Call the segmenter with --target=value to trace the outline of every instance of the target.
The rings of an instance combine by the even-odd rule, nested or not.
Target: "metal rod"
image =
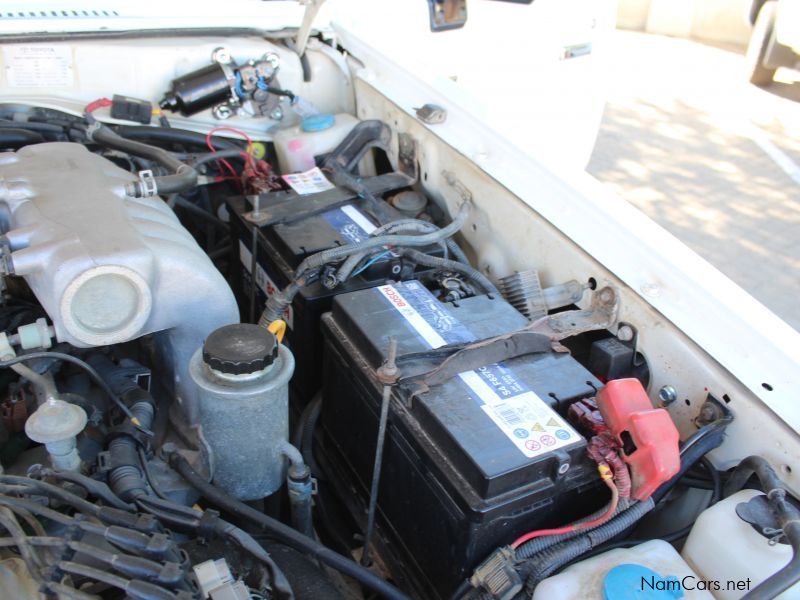
[[[362,566],[369,566],[370,562],[369,557],[370,546],[374,532],[375,517],[382,466],[382,461],[391,396],[392,386],[387,384],[383,388],[377,440],[370,493],[367,521],[364,544],[361,560]],[[389,341],[389,347],[386,361],[379,370],[384,374],[395,375],[397,371],[396,365],[397,345],[396,339],[392,337]]]
[[[251,276],[251,280],[249,304],[249,323],[255,323],[255,304],[257,280],[257,258],[258,232],[259,228],[256,221],[260,211],[260,198],[256,193],[253,197],[254,210],[251,215],[252,236],[251,247],[251,266],[250,270]]]

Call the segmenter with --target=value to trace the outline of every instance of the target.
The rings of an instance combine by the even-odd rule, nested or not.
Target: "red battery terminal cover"
[[[680,470],[679,433],[667,411],[653,407],[642,384],[635,378],[610,380],[596,395],[597,405],[608,429],[620,445],[623,458],[630,468],[632,483],[632,497],[637,500],[647,500],[659,486],[673,477]]]

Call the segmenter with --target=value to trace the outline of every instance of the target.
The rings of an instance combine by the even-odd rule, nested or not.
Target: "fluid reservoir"
[[[344,113],[336,115],[319,114],[306,117],[299,125],[280,130],[274,136],[274,143],[278,160],[282,173],[286,174],[307,171],[315,166],[315,158],[331,152],[339,145],[358,122],[357,118],[349,114]]]
[[[199,389],[199,409],[203,435],[212,452],[213,482],[230,494],[241,500],[259,499],[272,494],[280,488],[285,478],[286,464],[281,447],[287,443],[289,434],[288,413],[288,384],[294,370],[294,359],[290,351],[265,329],[253,324],[231,324],[215,330],[191,359],[190,374]]]
[[[763,493],[750,489],[745,489],[734,494],[705,510],[698,518],[682,550],[683,557],[703,578],[723,581],[722,589],[713,593],[718,600],[734,600],[742,597],[748,591],[733,585],[725,585],[729,581],[735,583],[742,582],[750,591],[784,566],[792,559],[792,547],[785,543],[770,543],[770,539],[741,517],[771,513]],[[783,600],[800,598],[800,584],[796,584],[776,598]],[[764,523],[758,527],[762,530],[771,525]],[[777,525],[771,524],[774,530]]]
[[[662,540],[652,540],[634,547],[625,549],[615,549],[575,563],[558,574],[543,580],[535,589],[533,600],[582,600],[588,598],[610,600],[670,600],[676,598],[687,600],[713,600],[713,595],[698,582],[698,577],[670,544]]]

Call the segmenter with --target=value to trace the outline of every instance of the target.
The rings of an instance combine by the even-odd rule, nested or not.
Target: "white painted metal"
[[[684,436],[696,430],[693,420],[709,392],[718,398],[728,397],[737,419],[729,429],[729,440],[713,455],[720,468],[728,468],[744,456],[756,452],[783,467],[783,476],[799,489],[796,467],[800,453],[800,412],[794,398],[800,386],[800,363],[797,357],[800,335],[647,217],[606,190],[585,173],[545,165],[521,154],[467,111],[453,103],[342,28],[336,28],[345,47],[363,63],[356,76],[356,96],[359,118],[382,118],[397,132],[409,133],[419,141],[422,180],[426,190],[452,209],[459,198],[442,177],[442,170],[451,171],[472,193],[478,206],[463,234],[485,272],[496,278],[517,270],[536,268],[541,272],[544,286],[572,279],[586,281],[589,277],[621,288],[621,320],[638,328],[640,348],[652,367],[651,395],[655,399],[660,386],[671,383],[678,391],[680,399],[669,407]],[[427,127],[414,117],[413,108],[428,102],[440,104],[449,110],[446,123]]]

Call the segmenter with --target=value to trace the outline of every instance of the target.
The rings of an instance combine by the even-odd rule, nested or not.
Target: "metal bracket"
[[[417,141],[410,135],[406,133],[398,133],[398,168],[400,172],[410,177],[414,180],[418,180],[419,174],[419,169],[417,155]]]
[[[466,0],[428,0],[430,20],[430,28],[433,32],[450,30],[460,28],[465,25],[467,18],[467,11]]]

